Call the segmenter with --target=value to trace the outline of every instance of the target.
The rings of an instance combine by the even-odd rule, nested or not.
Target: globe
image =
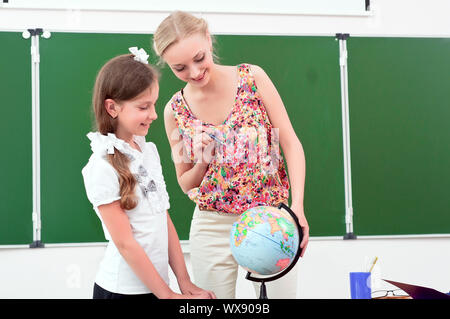
[[[236,222],[232,226],[230,234],[230,245],[232,254],[238,264],[248,271],[255,274],[262,275],[274,275],[284,270],[298,259],[297,253],[299,248],[299,241],[301,241],[301,230],[291,214],[288,212],[289,208],[283,204],[279,207],[263,206],[254,207],[244,212]],[[282,206],[288,209],[281,209]]]

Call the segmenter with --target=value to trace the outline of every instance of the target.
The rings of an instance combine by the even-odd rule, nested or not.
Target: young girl
[[[174,12],[161,23],[154,34],[154,50],[171,69],[178,78],[187,83],[185,87],[176,93],[167,104],[164,112],[166,131],[172,150],[179,185],[196,204],[190,231],[191,260],[196,284],[201,287],[213,290],[219,298],[234,298],[237,272],[238,267],[231,254],[229,239],[231,226],[238,216],[249,208],[261,205],[277,206],[288,201],[290,186],[292,195],[291,208],[298,217],[304,233],[301,245],[303,255],[309,240],[309,227],[303,211],[303,202],[305,171],[305,160],[302,146],[296,135],[282,101],[274,85],[261,67],[248,64],[233,66],[220,65],[214,62],[212,41],[206,21],[184,12]],[[267,286],[269,298],[296,298],[297,274],[295,270],[276,282],[270,282]],[[282,147],[289,171],[289,180],[278,144]]]
[[[135,297],[154,298],[214,298],[214,293],[199,288],[192,283],[187,272],[177,233],[168,213],[169,199],[161,169],[159,156],[155,144],[144,140],[150,126],[157,118],[155,106],[159,90],[157,73],[147,62],[148,56],[143,49],[130,48],[131,54],[123,55],[113,58],[102,67],[97,76],[93,94],[93,106],[98,132],[88,134],[93,152],[87,164],[82,170],[87,195],[101,221],[106,238],[109,242],[95,280],[93,297],[110,299]],[[176,276],[182,294],[177,294],[169,288],[168,263]]]

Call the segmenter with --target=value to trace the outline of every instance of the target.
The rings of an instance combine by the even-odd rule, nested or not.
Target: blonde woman
[[[190,233],[191,258],[194,280],[199,287],[214,291],[218,298],[235,298],[235,290],[238,267],[230,251],[229,235],[232,224],[247,209],[262,205],[276,206],[282,202],[287,203],[291,188],[291,208],[297,215],[304,234],[301,246],[303,256],[309,239],[309,227],[304,213],[303,202],[305,171],[305,160],[302,146],[294,131],[283,103],[274,85],[261,67],[245,63],[237,66],[227,66],[216,63],[213,58],[213,41],[205,20],[184,12],[174,12],[161,23],[154,34],[154,50],[180,80],[185,82],[186,86],[174,94],[165,107],[164,116],[166,131],[172,151],[178,182],[182,190],[197,204],[192,219]],[[296,298],[297,273],[295,269],[278,281],[268,283],[268,298]],[[279,146],[283,150],[289,173],[288,177]]]

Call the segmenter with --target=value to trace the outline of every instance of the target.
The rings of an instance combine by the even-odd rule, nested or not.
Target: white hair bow
[[[148,60],[149,56],[143,48],[139,49],[139,51],[137,47],[130,47],[129,50],[134,56],[134,60],[146,64],[148,64]]]

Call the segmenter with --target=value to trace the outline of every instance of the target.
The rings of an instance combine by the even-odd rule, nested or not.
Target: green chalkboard
[[[103,237],[99,222],[87,200],[80,172],[90,154],[89,142],[85,135],[91,128],[90,100],[96,72],[110,57],[127,52],[129,46],[139,46],[149,51],[151,35],[53,33],[50,39],[41,41],[41,105],[42,199],[42,242],[47,243],[102,241]],[[313,235],[342,235],[344,231],[344,206],[340,109],[339,71],[337,63],[337,43],[332,37],[304,37],[217,36],[217,50],[223,64],[235,64],[246,62],[261,65],[273,80],[283,98],[297,133],[304,146],[307,159],[307,186],[305,194],[305,205]],[[159,118],[152,126],[148,139],[155,142],[159,150],[171,202],[171,214],[181,239],[187,239],[194,205],[181,190],[178,185],[162,118],[164,105],[184,84],[175,78],[168,67],[161,69],[160,95],[157,107]],[[268,43],[277,50],[267,54]]]
[[[352,180],[355,235],[450,234],[450,197],[446,194],[450,186],[450,149],[448,145],[450,109],[450,39],[426,38],[373,38],[351,37],[347,40],[348,62]],[[150,52],[151,34],[102,34],[62,33],[54,32],[50,38],[40,40],[41,74],[41,194],[42,242],[47,243],[95,242],[104,240],[99,221],[86,197],[81,172],[91,152],[86,134],[92,129],[91,100],[92,88],[97,71],[109,58],[127,52],[128,47],[139,46]],[[341,236],[345,234],[345,223],[340,84],[338,43],[333,37],[253,36],[218,35],[216,52],[222,64],[233,65],[245,62],[260,65],[268,73],[281,95],[295,129],[305,149],[306,163],[305,209],[313,236]],[[31,90],[30,40],[24,40],[19,33],[0,32],[0,41],[10,48],[0,52],[2,111],[1,123],[2,143],[0,194],[0,244],[27,244],[32,241]],[[187,239],[194,206],[178,185],[164,128],[163,109],[166,103],[184,84],[175,77],[167,66],[161,69],[160,95],[157,107],[159,118],[152,126],[148,139],[157,144],[171,201],[171,215],[181,239]]]
[[[355,235],[386,235],[450,233],[450,197],[446,194],[450,186],[450,149],[448,142],[450,127],[447,123],[450,116],[450,39],[386,38],[350,37],[347,41],[349,90],[351,159]],[[96,73],[105,62],[114,56],[125,53],[130,46],[142,47],[151,52],[151,34],[102,34],[62,33],[54,32],[50,39],[40,39],[41,151],[41,214],[43,243],[72,243],[105,241],[100,223],[86,197],[81,172],[91,153],[87,133],[92,130],[91,95]],[[345,232],[345,221],[339,58],[338,42],[332,37],[252,36],[218,35],[215,48],[221,64],[234,65],[245,62],[259,65],[265,69],[280,93],[297,134],[303,145],[306,157],[305,210],[313,236],[342,236]],[[19,32],[0,32],[0,41],[9,49],[0,51],[0,89],[3,113],[0,122],[2,155],[0,161],[2,167],[0,183],[0,244],[28,244],[32,242],[32,172],[30,39],[24,40]],[[171,201],[170,212],[181,239],[187,239],[194,205],[178,186],[163,123],[163,108],[174,93],[184,86],[166,66],[161,69],[160,96],[157,105],[158,120],[153,124],[147,139],[155,142],[158,148]],[[155,63],[157,58],[151,54],[151,60]]]
[[[450,186],[450,76],[450,39],[380,38],[351,38],[346,42],[349,53],[349,92],[351,148],[354,218],[354,232],[360,235],[372,235],[450,233],[450,197],[448,193]]]
[[[32,136],[31,77],[30,41],[23,39],[21,33],[15,32],[0,32],[1,51],[0,56],[0,95],[1,99],[0,134],[0,147],[1,151],[0,166],[0,244],[29,244],[33,241],[32,212]]]

